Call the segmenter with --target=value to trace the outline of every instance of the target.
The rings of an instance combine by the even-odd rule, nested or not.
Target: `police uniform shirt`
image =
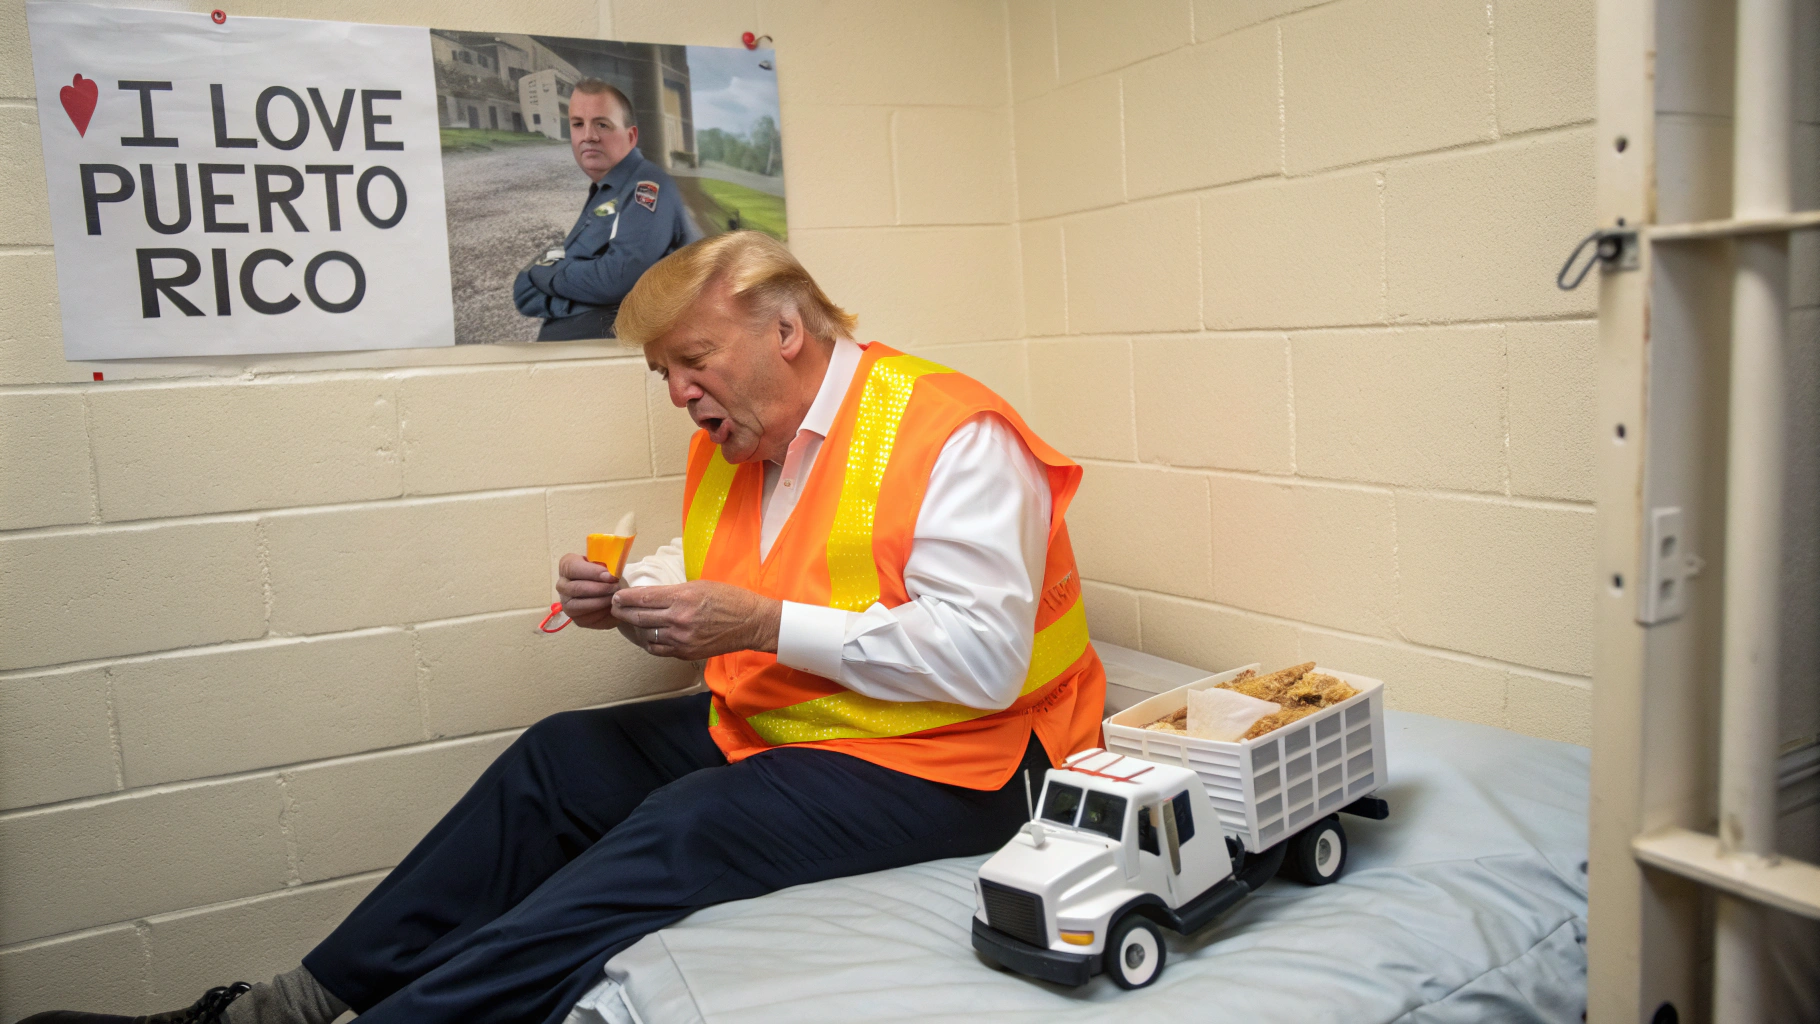
[[[582,210],[559,252],[553,251],[520,273],[514,287],[514,302],[521,313],[546,320],[537,340],[566,340],[611,337],[618,306],[642,273],[661,258],[692,240],[691,222],[672,177],[635,148],[590,189]]]

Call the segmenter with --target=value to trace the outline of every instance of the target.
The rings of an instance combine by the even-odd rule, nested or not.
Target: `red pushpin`
[[[747,32],[742,33],[741,40],[744,46],[749,50],[755,50],[763,43],[768,44],[772,43],[772,38],[768,35],[759,35],[747,30]]]
[[[219,9],[214,9],[210,15],[213,22],[219,25],[224,24],[227,17],[226,11]]]

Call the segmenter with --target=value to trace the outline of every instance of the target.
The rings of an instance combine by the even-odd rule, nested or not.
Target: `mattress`
[[[953,859],[797,887],[704,910],[631,946],[608,963],[601,983],[577,1005],[567,1024],[812,1024],[816,1022],[1189,1020],[1309,1024],[1533,1022],[1579,1024],[1585,1005],[1587,750],[1487,727],[1392,710],[1386,716],[1390,782],[1381,792],[1392,808],[1387,821],[1342,817],[1350,842],[1350,864],[1340,882],[1316,889],[1277,879],[1193,937],[1170,934],[1163,977],[1146,989],[1124,992],[1102,975],[1077,990],[1042,983],[988,966],[971,949],[972,880],[983,857]]]

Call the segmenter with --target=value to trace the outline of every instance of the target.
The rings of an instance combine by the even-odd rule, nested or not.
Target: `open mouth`
[[[704,417],[698,421],[698,425],[708,432],[711,441],[716,444],[723,444],[727,439],[725,435],[730,432],[730,421],[722,417]]]

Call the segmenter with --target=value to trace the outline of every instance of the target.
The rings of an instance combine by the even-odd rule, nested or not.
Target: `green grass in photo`
[[[738,228],[758,230],[781,240],[787,240],[787,230],[784,199],[744,186],[708,177],[695,178],[700,187],[721,209],[725,215],[719,227],[732,227],[736,214]]]
[[[538,132],[518,132],[505,130],[456,128],[441,128],[441,148],[444,153],[471,151],[483,151],[509,147],[546,144],[565,144],[560,140],[554,140]]]

